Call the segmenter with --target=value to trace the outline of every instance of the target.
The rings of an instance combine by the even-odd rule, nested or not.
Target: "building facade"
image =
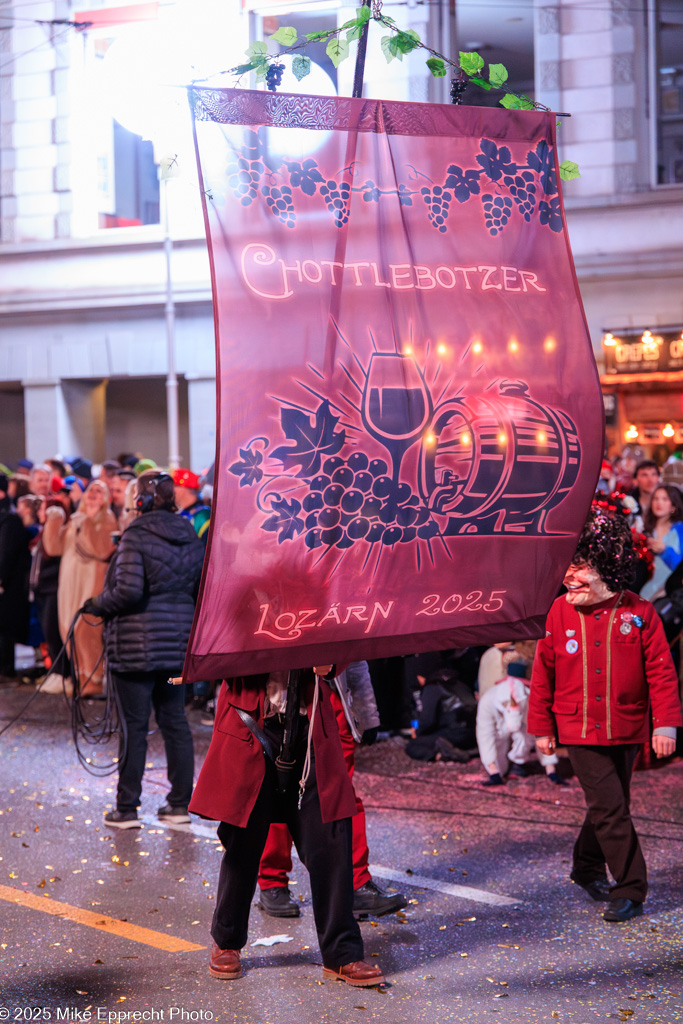
[[[179,460],[198,471],[212,461],[215,444],[213,323],[208,262],[186,107],[177,84],[242,63],[249,40],[273,34],[279,25],[294,24],[301,33],[342,23],[356,3],[247,0],[138,0],[20,0],[0,5],[0,463],[78,453],[97,461],[131,450],[168,462],[167,392],[178,394]],[[628,439],[654,451],[683,442],[680,370],[645,358],[642,371],[620,375],[605,363],[604,336],[611,333],[635,359],[645,331],[663,342],[680,336],[683,320],[683,3],[666,0],[575,0],[452,4],[399,5],[388,13],[441,52],[476,49],[489,61],[506,63],[514,85],[556,111],[567,112],[560,129],[561,158],[578,162],[582,176],[564,188],[570,235],[588,322],[607,397],[608,439],[614,452]],[[447,103],[449,81],[432,79],[417,55],[388,65],[372,38],[365,78],[367,95]],[[322,50],[313,56],[329,90],[351,93],[352,61],[334,69]],[[171,154],[175,176],[160,184],[156,168]],[[465,102],[490,101],[470,86]]]

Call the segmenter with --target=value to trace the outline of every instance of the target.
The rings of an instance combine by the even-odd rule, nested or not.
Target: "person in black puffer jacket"
[[[164,739],[170,788],[166,804],[157,811],[160,819],[174,823],[189,822],[188,807],[193,785],[194,760],[192,739],[184,708],[184,687],[169,685],[168,677],[181,673],[193,619],[195,602],[205,551],[190,522],[176,515],[172,477],[154,469],[141,474],[136,483],[137,516],[124,531],[107,574],[103,592],[85,605],[82,611],[105,618],[105,651],[112,682],[118,693],[127,729],[127,750],[119,769],[116,809],[105,814],[106,824],[122,828],[140,827],[137,815],[146,757],[148,725],[152,707]]]

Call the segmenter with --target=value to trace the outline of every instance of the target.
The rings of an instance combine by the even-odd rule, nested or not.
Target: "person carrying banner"
[[[546,637],[539,641],[532,673],[528,726],[541,755],[551,755],[558,739],[567,749],[571,763],[584,791],[588,811],[574,848],[571,880],[586,890],[593,899],[610,901],[603,919],[619,923],[641,915],[647,892],[646,865],[630,813],[630,781],[639,745],[649,738],[650,709],[653,723],[652,747],[658,758],[674,753],[676,728],[682,724],[678,682],[661,622],[651,604],[627,590],[635,561],[631,530],[622,514],[610,515],[593,506],[564,582],[568,592],[555,600],[548,615]],[[606,865],[614,878],[614,885],[607,884]]]
[[[331,701],[338,725],[346,765],[351,781],[354,773],[356,743],[371,745],[376,741],[380,723],[367,662],[353,662],[335,678],[331,694]],[[300,917],[299,904],[293,900],[289,888],[288,876],[292,868],[291,850],[292,838],[285,823],[272,823],[259,868],[258,883],[260,892],[258,907],[272,917]],[[381,916],[398,911],[406,906],[407,900],[402,894],[385,892],[374,882],[369,869],[369,855],[363,803],[355,790],[356,812],[352,819],[353,909],[356,916]]]
[[[219,821],[218,836],[224,848],[211,932],[213,940],[209,969],[211,976],[230,981],[242,976],[240,953],[247,940],[250,905],[255,891],[260,860],[272,821],[286,822],[310,878],[313,909],[325,976],[361,988],[383,982],[381,968],[363,961],[363,941],[353,911],[352,835],[351,818],[356,810],[356,799],[346,767],[327,680],[333,670],[329,665],[308,670],[235,677],[223,683],[218,698],[212,740],[191,801],[191,812]]]

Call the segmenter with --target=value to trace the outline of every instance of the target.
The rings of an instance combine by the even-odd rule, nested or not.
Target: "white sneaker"
[[[73,685],[71,679],[55,673],[50,673],[35,685],[42,693],[59,694],[66,693],[67,696],[72,696],[73,692]]]

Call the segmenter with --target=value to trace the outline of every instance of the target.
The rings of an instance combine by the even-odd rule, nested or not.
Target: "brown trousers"
[[[616,883],[610,894],[611,899],[627,898],[639,902],[645,901],[647,893],[647,871],[644,858],[630,812],[630,781],[639,747],[638,743],[613,746],[568,745],[567,750],[574,771],[583,789],[587,806],[587,814],[574,847],[573,871],[577,879],[587,882],[605,878],[607,865]]]

